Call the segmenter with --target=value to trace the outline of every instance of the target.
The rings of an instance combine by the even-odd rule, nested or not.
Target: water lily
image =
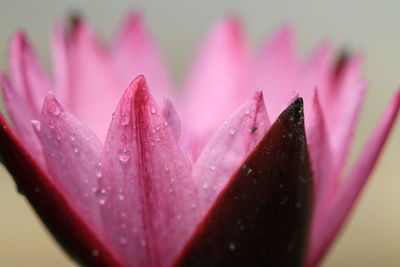
[[[175,90],[160,53],[139,16],[133,14],[128,16],[111,44],[106,46],[98,40],[89,26],[79,19],[74,19],[70,29],[60,23],[55,26],[52,38],[53,74],[51,78],[44,72],[24,32],[17,32],[12,39],[10,54],[10,72],[2,76],[3,99],[13,127],[1,115],[0,146],[2,161],[13,176],[20,192],[24,194],[53,235],[74,259],[85,265],[108,266],[313,266],[319,263],[347,218],[378,158],[399,110],[400,95],[398,91],[349,174],[344,169],[368,83],[361,76],[361,55],[343,55],[335,62],[334,49],[328,42],[323,44],[306,60],[297,59],[293,46],[293,34],[290,27],[284,26],[256,53],[250,51],[237,19],[227,18],[220,20],[203,43],[183,90]]]

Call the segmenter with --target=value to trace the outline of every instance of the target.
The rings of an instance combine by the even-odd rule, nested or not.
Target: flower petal
[[[21,93],[24,94],[25,93],[13,87],[11,83],[6,74],[2,74],[1,81],[2,94],[5,106],[15,128],[19,138],[23,141],[24,145],[35,158],[40,166],[44,167],[45,162],[44,159],[41,145],[30,123],[30,121],[33,117],[35,113],[32,106],[25,96],[22,96]]]
[[[241,168],[236,172],[190,240],[183,251],[179,259],[175,262],[175,266],[301,266],[305,250],[312,199],[312,182],[303,122],[302,102],[299,98],[285,111],[281,115],[255,149],[246,160]]]
[[[2,115],[0,115],[0,154],[3,162],[13,177],[17,185],[18,191],[24,194],[47,227],[64,249],[69,252],[73,259],[84,265],[93,266],[122,266],[120,261],[115,256],[93,232],[92,227],[83,221],[71,204],[65,197],[60,190],[38,164],[16,136]]]
[[[88,220],[93,225],[95,229],[99,230],[100,222],[97,195],[97,188],[96,165],[99,162],[102,148],[101,143],[93,133],[74,117],[63,109],[54,97],[50,94],[46,98],[44,102],[40,119],[40,128],[36,129],[41,142],[46,161],[47,169],[50,176],[63,192],[77,210],[81,212],[81,216]]]
[[[201,153],[194,166],[192,171],[194,180],[197,184],[199,195],[201,210],[203,214],[210,207],[226,184],[239,166],[265,134],[270,125],[268,115],[263,100],[263,93],[259,91],[245,103],[225,121],[211,138]]]
[[[400,90],[399,90],[388,107],[373,135],[368,142],[356,163],[349,174],[339,186],[334,195],[329,197],[333,198],[330,206],[326,207],[325,216],[313,226],[309,251],[307,258],[307,266],[315,266],[321,260],[325,253],[344,223],[360,193],[368,179],[376,163],[391,130],[398,115],[400,107]]]
[[[163,117],[160,109],[149,94],[145,80],[143,76],[139,76],[129,87],[120,101],[109,129],[102,158],[102,186],[106,195],[106,199],[102,209],[104,227],[107,231],[109,242],[119,250],[126,263],[133,266],[169,266],[188,237],[197,221],[197,192],[191,177],[191,166],[184,156],[169,125]]]
[[[32,114],[27,114],[27,116],[31,116],[30,119],[37,119],[39,116],[41,107],[46,94],[51,88],[50,82],[44,73],[28,40],[23,32],[18,32],[13,36],[11,44],[10,63],[12,83],[21,96],[27,103],[27,105],[31,105]]]
[[[180,137],[181,129],[181,124],[179,116],[174,106],[171,101],[167,98],[165,98],[162,107],[162,114],[167,123],[170,125],[170,128],[176,139],[178,141]]]
[[[249,81],[249,87],[263,90],[265,97],[269,115],[272,121],[276,119],[279,115],[287,106],[287,100],[290,99],[294,91],[297,91],[303,97],[302,78],[302,74],[300,71],[300,67],[297,61],[295,53],[293,37],[293,30],[288,26],[284,26],[265,44],[262,51],[255,59],[253,63],[251,75]]]
[[[103,141],[105,137],[107,126],[105,118],[109,117],[118,102],[119,97],[123,90],[126,86],[116,71],[110,52],[101,44],[92,31],[84,22],[75,17],[72,28],[69,32],[65,31],[65,46],[60,45],[57,64],[59,71],[55,72],[59,75],[68,75],[68,88],[70,96],[70,111],[79,118]],[[66,77],[59,77],[60,80]],[[64,89],[60,88],[58,90],[62,91]],[[64,67],[62,64],[68,64]]]
[[[136,13],[130,13],[124,23],[123,23],[117,36],[112,51],[113,55],[118,71],[122,76],[124,88],[138,75],[144,75],[148,82],[150,88],[154,88],[154,92],[156,100],[160,101],[167,95],[171,95],[172,91],[171,80],[167,70],[165,62],[162,58],[161,54],[148,30],[145,26],[140,15]]]
[[[183,121],[189,125],[183,125],[190,130],[192,135],[200,139],[203,143],[211,134],[213,129],[222,123],[224,119],[240,105],[242,100],[248,98],[251,94],[244,90],[244,77],[248,67],[249,55],[246,42],[244,38],[238,21],[233,18],[226,18],[218,23],[202,45],[194,64],[184,91],[188,93],[185,98],[185,106],[180,113],[184,117]]]

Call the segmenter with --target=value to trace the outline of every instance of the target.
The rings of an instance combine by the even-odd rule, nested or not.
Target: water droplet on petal
[[[122,211],[120,213],[121,217],[126,217],[127,216],[126,212]]]
[[[207,181],[205,181],[202,186],[204,188],[202,189],[207,189],[208,187],[209,186]]]
[[[249,107],[246,107],[246,108],[244,112],[245,116],[246,115],[250,114],[250,110]]]
[[[69,137],[71,141],[74,141],[76,138],[76,134],[74,133],[70,133]]]
[[[165,171],[169,171],[170,169],[170,164],[168,163],[166,163],[164,167]]]
[[[118,189],[117,197],[118,195],[118,199],[122,201],[123,199],[124,201],[124,192],[121,188],[119,191]]]
[[[116,115],[114,111],[112,114],[112,119],[115,119],[116,117]]]
[[[216,169],[216,165],[213,163],[211,163],[209,167],[211,171],[212,170],[215,170]]]
[[[95,197],[97,198],[98,202],[100,205],[104,205],[106,201],[106,190],[104,189],[97,189],[95,192]]]
[[[126,149],[121,149],[119,152],[119,158],[120,162],[124,163],[128,162],[130,158],[130,154],[128,150]]]
[[[147,244],[145,240],[141,240],[140,243],[142,247],[145,247]]]
[[[123,237],[120,237],[120,244],[122,245],[126,245],[128,240],[127,239],[125,236],[121,236]]]
[[[50,129],[54,129],[55,127],[55,123],[52,119],[51,122],[50,120],[48,125]]]
[[[230,135],[234,135],[236,132],[235,128],[234,127],[230,127],[228,131]]]
[[[102,176],[102,163],[100,162],[96,164],[95,167],[95,174],[97,178],[101,178]]]
[[[56,117],[57,116],[59,115],[61,111],[59,107],[57,106],[56,105],[53,109],[53,113]]]
[[[124,126],[128,125],[130,120],[129,115],[126,115],[121,118],[121,122],[120,122],[122,126]]]
[[[74,152],[77,153],[79,152],[79,146],[75,143],[74,143],[71,145]]]
[[[154,106],[151,106],[150,112],[153,114],[155,114],[157,110],[158,109]]]

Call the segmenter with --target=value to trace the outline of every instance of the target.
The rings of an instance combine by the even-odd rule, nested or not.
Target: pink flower
[[[231,18],[221,20],[206,39],[199,53],[184,90],[179,94],[175,91],[160,54],[138,15],[130,15],[111,45],[105,46],[98,41],[88,26],[78,19],[74,20],[71,29],[57,24],[52,37],[53,79],[49,78],[42,69],[25,35],[19,31],[12,39],[10,61],[10,74],[4,74],[2,80],[3,97],[14,128],[1,115],[0,149],[3,162],[14,177],[18,187],[59,242],[78,261],[87,265],[110,266],[216,266],[266,265],[281,266],[316,265],[324,255],[343,224],[373,168],[398,113],[400,104],[400,90],[396,94],[353,168],[347,175],[344,168],[366,90],[366,81],[361,78],[361,58],[357,55],[344,55],[334,63],[333,49],[328,43],[322,44],[308,60],[300,61],[294,53],[291,28],[283,27],[270,39],[259,53],[252,53],[249,49],[238,22]]]

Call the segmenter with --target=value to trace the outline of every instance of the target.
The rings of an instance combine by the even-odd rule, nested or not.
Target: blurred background
[[[49,68],[49,34],[53,22],[58,19],[62,19],[72,12],[78,12],[84,15],[106,39],[110,39],[115,28],[129,9],[140,9],[144,13],[147,23],[164,52],[172,73],[177,81],[181,81],[191,60],[198,43],[217,18],[225,14],[235,13],[241,17],[252,44],[256,47],[278,26],[284,23],[289,23],[295,27],[297,34],[297,45],[299,53],[305,57],[321,40],[329,39],[338,46],[364,52],[366,56],[365,74],[370,81],[370,85],[360,124],[356,134],[352,155],[353,161],[377,122],[381,113],[400,82],[400,2],[395,0],[382,2],[370,0],[348,1],[344,0],[330,1],[241,1],[237,0],[167,1],[108,1],[50,0],[40,1],[0,0],[0,69],[7,69],[7,56],[10,37],[15,30],[22,28],[27,31],[45,65]],[[321,266],[400,266],[400,120],[398,122],[370,182],[343,232]],[[0,266],[75,266],[73,262],[62,252],[32,211],[23,197],[16,192],[15,186],[6,170],[0,165]]]

